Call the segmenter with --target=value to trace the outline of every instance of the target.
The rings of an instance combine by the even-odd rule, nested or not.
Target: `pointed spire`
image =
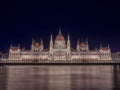
[[[109,43],[108,44],[108,48],[110,48]]]
[[[35,43],[35,39],[33,37],[32,39],[32,43]]]
[[[102,44],[100,44],[100,48],[102,48]]]
[[[78,46],[80,44],[79,39],[78,37],[77,44]]]
[[[86,43],[87,45],[88,43],[88,39],[87,37],[85,41]]]
[[[11,43],[10,46],[11,49],[13,47]]]
[[[23,47],[22,49],[24,52],[25,48],[25,47]]]
[[[40,43],[43,47],[43,39],[41,37],[41,43]]]
[[[76,49],[79,51],[79,47],[80,43],[79,42],[79,37],[77,41]]]
[[[87,51],[89,51],[89,49],[88,38],[86,38],[85,42]]]
[[[67,45],[70,45],[70,37],[68,33],[68,36]]]
[[[53,45],[53,40],[52,35],[51,33],[50,41],[50,45]]]
[[[18,44],[18,49],[20,49],[20,44]]]
[[[51,36],[50,40],[52,41],[53,37],[52,39],[52,33]]]
[[[59,28],[59,35],[61,35],[61,28]]]
[[[41,37],[41,45],[43,45],[43,39]]]
[[[43,40],[41,37],[41,49],[43,50],[44,49]]]
[[[98,50],[96,46],[95,45],[95,50]]]

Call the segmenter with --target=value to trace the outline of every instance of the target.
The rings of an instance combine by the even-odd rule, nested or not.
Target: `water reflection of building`
[[[18,90],[16,89],[21,90],[48,90],[48,76],[47,71],[48,73],[48,68],[44,66],[39,67],[37,66],[21,66],[23,67],[19,66],[11,66],[8,68],[9,74],[8,85],[8,89],[6,90]]]
[[[118,64],[116,67],[116,64],[113,68],[113,90],[120,90],[120,66]]]
[[[103,47],[102,44],[99,49],[93,50],[89,50],[89,44],[87,40],[83,42],[84,41],[80,42],[79,43],[79,39],[77,42],[76,49],[73,49],[71,46],[70,37],[68,34],[67,42],[61,32],[61,30],[60,30],[58,35],[57,36],[55,40],[55,42],[53,42],[52,34],[50,40],[49,49],[44,49],[44,48],[43,40],[41,40],[41,42],[33,40],[32,39],[31,50],[29,50],[21,49],[19,45],[16,47],[11,45],[9,51],[9,60],[109,60],[113,59],[111,57],[111,51],[109,47],[109,44],[107,47]]]
[[[71,90],[112,90],[113,84],[112,78],[113,74],[111,67],[113,66],[78,66],[80,67],[76,66],[72,68],[71,77]]]
[[[22,90],[120,90],[120,67],[118,66],[79,66],[40,66],[9,66],[7,67],[0,67],[0,90]]]
[[[0,66],[0,90],[7,90],[8,77],[8,71],[6,66]]]
[[[60,66],[62,67],[56,66],[51,66],[53,67],[49,67],[49,73],[48,71],[49,77],[48,84],[49,90],[72,90],[71,87],[71,68],[68,66]]]

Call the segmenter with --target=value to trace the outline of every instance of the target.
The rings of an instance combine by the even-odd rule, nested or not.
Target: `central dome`
[[[65,40],[63,36],[64,35],[58,35],[56,38],[56,40]]]
[[[59,33],[57,37],[56,38],[57,41],[64,41],[65,40],[62,34],[61,35],[61,30],[59,30]]]

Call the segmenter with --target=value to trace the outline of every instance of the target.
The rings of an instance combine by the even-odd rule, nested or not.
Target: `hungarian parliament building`
[[[29,50],[21,49],[19,45],[17,46],[12,46],[11,44],[9,51],[9,55],[8,59],[11,60],[51,60],[49,61],[56,60],[112,60],[111,55],[111,51],[109,45],[105,47],[104,48],[101,44],[100,47],[101,48],[93,50],[89,50],[89,45],[88,41],[83,42],[77,41],[76,49],[73,49],[71,46],[70,38],[69,34],[66,41],[63,35],[62,34],[60,29],[59,32],[59,33],[55,39],[55,41],[53,41],[53,38],[51,34],[50,38],[49,47],[48,49],[44,49],[44,46],[43,41],[42,39],[39,43],[39,41],[35,41],[34,39],[32,40],[31,49],[32,50]]]

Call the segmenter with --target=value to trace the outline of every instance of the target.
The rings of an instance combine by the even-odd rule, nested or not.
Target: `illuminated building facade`
[[[60,29],[59,32],[59,33],[56,38],[54,42],[51,34],[50,39],[49,47],[48,49],[44,49],[44,47],[43,40],[40,41],[40,42],[33,40],[32,39],[31,50],[29,50],[21,49],[19,45],[16,47],[11,45],[9,51],[9,60],[51,60],[49,61],[56,60],[112,60],[111,55],[111,51],[109,45],[106,47],[102,47],[102,44],[99,49],[93,50],[89,50],[89,45],[88,41],[83,42],[79,42],[79,39],[77,42],[76,49],[71,48],[70,38],[69,34],[66,42],[65,39],[62,34]]]

